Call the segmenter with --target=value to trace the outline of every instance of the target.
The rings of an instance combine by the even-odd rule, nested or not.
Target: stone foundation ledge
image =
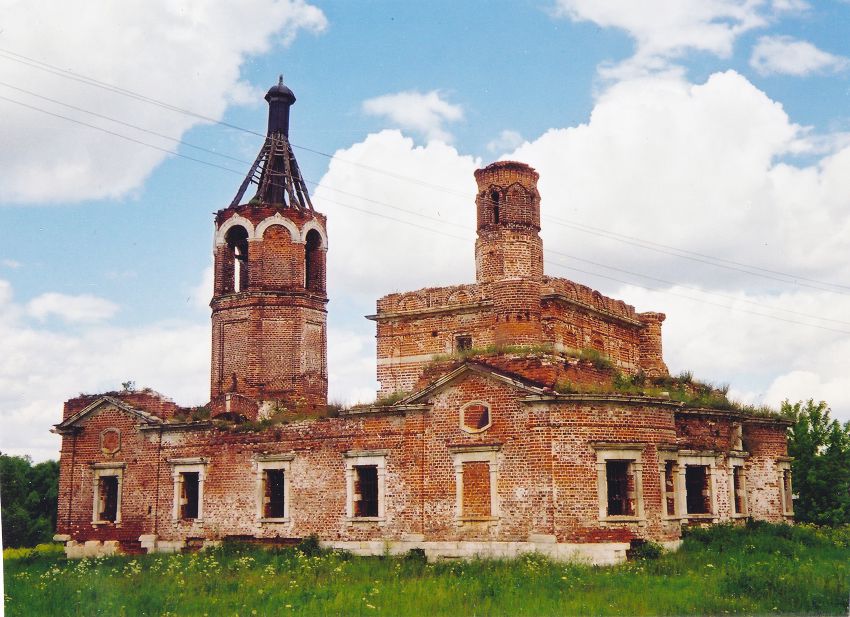
[[[554,535],[532,534],[527,541],[424,541],[422,534],[404,534],[401,540],[337,541],[321,541],[322,548],[345,550],[359,556],[403,555],[412,549],[422,549],[429,561],[481,558],[508,559],[531,553],[538,553],[556,561],[584,563],[591,565],[615,565],[626,561],[626,552],[630,547],[630,543],[620,542],[580,543],[558,543]],[[74,559],[112,556],[120,553],[119,542],[90,540],[80,544],[63,536],[66,557]],[[139,540],[146,553],[181,553],[186,547],[185,540],[164,540],[150,534],[140,536]],[[659,542],[668,551],[677,551],[682,543],[681,539]],[[221,540],[204,540],[203,549],[221,545]]]
[[[66,557],[70,559],[76,559],[114,556],[120,552],[118,541],[106,541],[90,540],[83,543],[79,543],[73,540],[67,540],[64,548]]]
[[[153,534],[139,536],[139,541],[146,553],[182,553],[187,547],[187,542],[184,540],[169,540],[159,539],[157,535]],[[202,549],[210,548],[221,545],[221,540],[211,540],[207,539],[203,541]]]
[[[351,541],[334,541],[322,542],[322,547],[349,551],[354,554],[363,556],[376,555],[402,555],[413,549],[423,549],[429,561],[452,559],[495,558],[513,558],[530,553],[537,553],[548,557],[556,561],[585,563],[591,565],[612,565],[626,562],[626,552],[630,547],[629,543],[616,542],[596,543],[558,543],[553,536],[534,535],[533,541],[504,542],[496,541],[415,541],[393,540]],[[679,547],[671,545],[669,551]]]

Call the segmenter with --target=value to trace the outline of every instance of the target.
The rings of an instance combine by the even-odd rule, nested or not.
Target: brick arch
[[[397,305],[399,310],[414,310],[426,307],[426,302],[423,297],[414,293],[407,294],[400,298]]]
[[[235,213],[216,230],[215,239],[216,246],[223,246],[226,242],[225,238],[228,231],[235,226],[241,226],[245,228],[248,234],[249,241],[255,237],[255,228],[251,221]]]
[[[593,305],[597,308],[604,309],[606,308],[604,300],[600,292],[596,291],[593,291],[592,296],[592,301]]]
[[[462,304],[470,302],[472,299],[469,293],[465,290],[457,290],[449,296],[447,300],[447,304]]]
[[[293,243],[303,243],[302,239],[297,226],[291,221],[277,212],[276,214],[263,220],[257,225],[254,236],[257,239],[262,239],[265,232],[269,227],[277,225],[285,227],[289,232]]]
[[[302,227],[300,241],[302,243],[306,243],[306,238],[309,231],[315,229],[321,237],[321,241],[320,250],[326,251],[328,247],[328,241],[326,233],[323,227],[315,220],[310,220]]]
[[[530,191],[525,186],[518,182],[515,182],[510,185],[504,189],[504,193],[509,197],[516,195],[522,195],[523,197],[527,197],[530,195]]]
[[[569,282],[564,286],[564,295],[573,300],[578,301],[580,298],[579,293],[575,285]]]

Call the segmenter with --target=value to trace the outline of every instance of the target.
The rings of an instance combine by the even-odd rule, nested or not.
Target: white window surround
[[[681,469],[678,452],[674,450],[665,450],[659,449],[658,454],[660,481],[662,500],[662,507],[661,514],[662,520],[674,521],[682,518],[682,501],[684,494],[684,487],[681,483],[684,477],[679,473]],[[666,488],[666,462],[674,462],[674,471],[673,480],[674,514],[668,514],[666,501],[667,497]]]
[[[255,462],[256,484],[256,500],[257,504],[256,519],[258,523],[285,523],[290,521],[290,464],[294,458],[294,454],[264,455],[258,456]],[[280,518],[264,518],[264,501],[265,497],[264,486],[265,474],[266,470],[282,470],[284,475],[284,516]]]
[[[227,233],[232,227],[241,226],[246,229],[248,238],[249,241],[255,238],[255,229],[253,224],[247,219],[239,215],[234,214],[218,228],[215,234],[215,241],[214,243],[216,247],[224,245],[226,242],[225,238]]]
[[[684,520],[711,520],[716,522],[718,518],[717,493],[716,488],[717,481],[716,477],[718,472],[716,464],[717,454],[713,451],[680,450],[678,459],[679,463],[678,469],[679,481],[677,486],[678,494],[682,496],[681,500],[677,499],[677,507],[679,511],[680,518]],[[710,512],[701,514],[687,513],[686,466],[703,466],[708,468],[708,480]]]
[[[481,433],[489,429],[492,425],[493,420],[492,415],[492,409],[490,405],[484,401],[476,400],[468,402],[461,407],[459,411],[459,422],[461,430],[467,433],[474,434]],[[484,406],[487,410],[487,422],[485,426],[481,428],[473,428],[465,424],[465,410],[474,405],[479,405]]]
[[[172,467],[173,490],[172,521],[176,522],[182,520],[180,517],[180,502],[182,483],[183,481],[182,474],[189,473],[198,473],[198,513],[197,518],[188,520],[189,524],[193,522],[198,523],[203,522],[204,487],[206,471],[209,460],[204,457],[193,457],[189,458],[176,458],[166,460]]]
[[[272,216],[265,219],[258,224],[253,235],[252,240],[258,241],[262,240],[265,232],[269,228],[276,225],[286,228],[290,234],[290,239],[293,244],[304,244],[300,232],[294,222],[284,217],[278,212]]]
[[[729,454],[728,459],[728,474],[729,500],[729,514],[731,518],[746,518],[749,514],[749,506],[745,462],[746,453],[739,452],[734,454]],[[735,491],[734,474],[736,468],[741,468],[742,472],[741,476],[742,482],[742,510],[739,514],[735,512]]]
[[[345,461],[346,485],[346,516],[349,524],[358,523],[370,523],[374,522],[383,523],[386,519],[386,501],[385,496],[386,474],[386,460],[390,450],[369,450],[367,451],[349,451],[344,453]],[[373,466],[377,467],[378,493],[378,517],[371,517],[355,516],[355,492],[356,468],[360,466]]]
[[[789,478],[789,485],[788,489],[791,494],[786,494],[785,476],[785,472],[791,473],[791,457],[784,457],[779,459],[776,465],[778,478],[782,515],[788,517],[794,517],[793,502],[793,478]],[[791,508],[787,507],[790,502]]]
[[[93,500],[92,523],[94,525],[109,524],[120,525],[121,521],[121,508],[123,481],[123,473],[126,466],[125,462],[109,462],[107,463],[95,463],[92,465],[93,475]],[[109,477],[111,476],[117,477],[116,517],[114,522],[100,520],[99,515],[101,510],[100,503],[100,489],[99,485],[101,477]]]
[[[306,222],[301,231],[300,243],[306,244],[307,236],[310,230],[316,229],[321,239],[320,250],[324,251],[328,251],[328,240],[326,232],[320,224],[314,219]]]
[[[643,467],[642,454],[646,444],[640,443],[618,443],[599,442],[590,444],[596,452],[597,486],[599,510],[598,514],[600,523],[633,522],[646,523],[644,507],[642,478],[643,474]],[[628,461],[634,478],[635,500],[634,515],[608,515],[608,496],[607,463],[609,461]]]
[[[730,450],[734,451],[739,452],[744,450],[743,439],[743,424],[739,423],[733,423],[731,428],[732,436],[730,447]]]
[[[480,446],[458,446],[449,448],[452,455],[455,474],[456,492],[456,501],[455,514],[456,524],[460,526],[468,522],[480,522],[484,521],[497,522],[501,516],[498,488],[499,457],[500,445],[482,445]],[[465,519],[463,511],[463,464],[469,462],[485,462],[489,464],[490,480],[490,518],[484,519],[478,517]]]

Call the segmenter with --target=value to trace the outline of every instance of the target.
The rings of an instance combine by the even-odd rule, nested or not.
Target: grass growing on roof
[[[292,548],[264,550],[244,545],[225,545],[217,549],[186,555],[131,556],[69,561],[49,551],[4,554],[6,585],[5,607],[7,616],[124,615],[305,615],[328,614],[361,615],[616,615],[845,614],[850,580],[850,527],[833,529],[802,526],[755,524],[745,527],[722,526],[689,532],[680,551],[609,568],[552,562],[534,553],[512,560],[448,561],[427,565],[419,554],[397,557],[354,557],[349,554],[321,551],[311,544],[303,551]]]

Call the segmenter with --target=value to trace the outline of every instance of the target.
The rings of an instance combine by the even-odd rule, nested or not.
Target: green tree
[[[830,410],[826,402],[815,403],[812,399],[792,404],[786,400],[782,405],[782,411],[794,422],[789,431],[789,455],[795,458],[792,464],[795,499],[795,516],[798,521],[832,525],[850,523],[850,422],[843,424],[830,417]]]
[[[57,461],[47,461],[33,465],[29,457],[12,456],[0,454],[0,496],[3,543],[5,547],[33,546],[38,543],[50,541],[56,526],[59,467]]]

